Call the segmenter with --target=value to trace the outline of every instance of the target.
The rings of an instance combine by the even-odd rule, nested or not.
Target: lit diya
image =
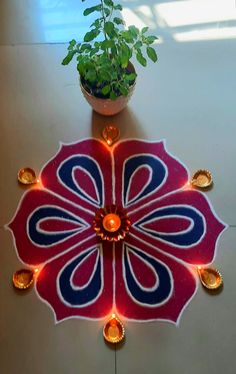
[[[94,219],[93,223],[93,227],[97,235],[101,237],[102,240],[114,241],[118,241],[124,239],[128,232],[131,224],[130,220],[128,216],[125,211],[121,208],[116,207],[115,205],[111,205],[104,208],[100,208],[97,212]]]
[[[105,127],[102,132],[102,135],[104,139],[107,143],[110,146],[116,142],[119,138],[120,136],[120,131],[116,126],[112,125],[109,125]]]
[[[35,272],[29,269],[20,269],[13,274],[13,283],[14,287],[18,289],[25,290],[27,289],[33,284],[34,280],[34,276]]]
[[[203,268],[200,266],[198,267],[198,271],[199,277],[201,282],[204,287],[210,290],[214,290],[218,289],[223,285],[223,281],[222,276],[218,270],[213,268]]]
[[[36,174],[34,170],[28,167],[27,167],[20,169],[18,173],[18,181],[21,183],[26,185],[31,184],[37,183],[37,179]]]
[[[201,170],[197,170],[193,175],[191,179],[191,183],[193,187],[198,187],[196,188],[204,189],[209,188],[212,184],[213,183],[212,174],[207,170],[199,169]]]
[[[108,342],[113,344],[121,342],[124,339],[125,335],[125,331],[124,327],[122,323],[119,319],[115,314],[112,314],[111,318],[108,320],[104,327],[103,332],[104,339]]]

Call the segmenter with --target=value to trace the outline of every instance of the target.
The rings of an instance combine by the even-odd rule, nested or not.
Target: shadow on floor
[[[117,126],[120,130],[120,136],[121,140],[125,138],[136,138],[145,139],[146,137],[141,125],[133,112],[129,108],[125,108],[122,112],[114,116],[103,116],[93,111],[92,110],[91,127],[91,136],[97,138],[101,138],[102,131],[104,127],[111,124]]]

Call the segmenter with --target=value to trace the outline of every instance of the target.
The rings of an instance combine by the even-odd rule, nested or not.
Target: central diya
[[[105,208],[101,208],[96,212],[95,217],[93,223],[93,227],[97,235],[100,236],[102,240],[114,241],[118,241],[124,239],[128,232],[131,224],[130,220],[128,216],[122,208],[118,208],[115,204],[110,206],[106,206]]]
[[[121,220],[118,214],[111,213],[106,215],[105,216],[103,219],[102,224],[105,230],[110,232],[114,232],[118,230],[120,228],[121,224]]]

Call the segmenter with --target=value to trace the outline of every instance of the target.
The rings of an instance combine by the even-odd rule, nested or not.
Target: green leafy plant
[[[111,0],[101,0],[98,4],[84,10],[83,15],[86,16],[94,12],[99,14],[97,19],[91,24],[90,29],[84,36],[83,42],[79,43],[74,39],[70,41],[67,56],[63,59],[62,64],[67,65],[75,56],[77,61],[77,69],[81,78],[81,82],[85,89],[96,97],[107,98],[114,100],[121,95],[128,96],[129,87],[134,84],[137,74],[129,69],[129,62],[133,55],[144,68],[147,64],[147,60],[144,54],[145,50],[146,56],[154,62],[158,61],[155,49],[150,47],[158,37],[151,35],[147,36],[148,27],[145,27],[140,30],[134,26],[130,26],[125,30],[123,19],[119,17],[119,13],[122,9],[121,5],[116,3]]]

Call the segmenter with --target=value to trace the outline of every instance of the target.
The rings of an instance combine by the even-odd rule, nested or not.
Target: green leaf
[[[73,49],[76,44],[76,40],[74,39],[69,42],[68,50],[73,50]]]
[[[101,91],[103,95],[107,95],[110,91],[110,87],[111,86],[107,85],[103,87]]]
[[[131,52],[131,50],[128,45],[124,43],[124,44],[121,45],[121,49],[124,54],[126,54],[126,55],[129,59]]]
[[[126,30],[126,31],[121,32],[122,37],[124,38],[127,43],[133,43],[134,41],[133,37],[130,31]]]
[[[99,58],[99,63],[100,67],[105,67],[108,63],[110,66],[110,62],[111,63],[109,58],[106,53],[104,53],[98,56]]]
[[[104,8],[104,12],[106,17],[108,17],[111,13],[110,9],[108,8]]]
[[[121,59],[121,66],[122,68],[126,68],[128,65],[129,60],[124,56],[122,56]]]
[[[157,39],[159,39],[155,36],[150,36],[146,37],[145,41],[147,44],[151,44]]]
[[[114,4],[112,0],[104,0],[105,5],[110,6],[108,7],[113,7]]]
[[[131,57],[132,53],[130,49],[127,44],[126,45],[125,43],[120,46],[120,56],[121,64],[122,68],[126,68],[128,64],[129,60]]]
[[[105,50],[114,46],[114,42],[111,40],[104,40],[101,44],[101,49],[104,50]]]
[[[100,19],[96,19],[91,25],[90,27],[92,27],[99,28],[101,24],[101,20]]]
[[[147,61],[146,60],[143,56],[140,50],[139,49],[136,55],[137,60],[141,65],[145,67],[147,65]]]
[[[101,80],[102,81],[104,82],[111,81],[111,77],[108,71],[103,69],[101,69],[101,71],[99,73]]]
[[[114,92],[115,91],[111,91],[110,94],[110,99],[112,100],[116,100],[117,96]]]
[[[88,81],[92,82],[96,81],[97,75],[96,76],[96,71],[91,69],[86,73],[85,77],[87,81],[88,79]]]
[[[77,69],[80,75],[83,76],[85,72],[85,68],[83,63],[82,62],[77,64]]]
[[[140,49],[142,47],[142,43],[143,42],[139,41],[135,43],[134,46],[135,49]]]
[[[115,43],[114,44],[112,48],[111,46],[111,53],[114,57],[117,53],[117,49]]]
[[[63,59],[62,64],[63,65],[68,65],[70,61],[71,61],[74,56],[76,52],[77,51],[72,50],[74,51],[69,51],[66,57]]]
[[[150,59],[154,62],[158,61],[157,60],[157,55],[155,49],[154,49],[151,47],[147,47],[147,54]]]
[[[126,80],[130,82],[135,80],[137,76],[137,74],[135,73],[129,73],[131,74],[126,74],[125,77]]]
[[[83,15],[86,16],[90,14],[95,11],[101,11],[101,5],[96,5],[98,6],[95,6],[88,8],[84,10]]]
[[[123,24],[124,26],[124,22],[125,23],[123,19],[116,17],[114,17],[113,22],[118,25]]]
[[[80,52],[83,52],[87,50],[87,51],[91,50],[91,45],[88,43],[83,43],[80,48]]]
[[[123,7],[119,4],[118,4],[113,7],[115,8],[113,9],[118,10],[122,11]]]
[[[114,65],[112,68],[113,69],[109,71],[110,75],[111,75],[110,80],[111,81],[117,81],[119,77],[120,80],[120,76],[118,77],[119,72],[118,71]]]
[[[120,92],[121,92],[123,96],[127,96],[129,92],[129,90],[124,86],[120,85],[119,90],[120,88]]]
[[[106,33],[109,37],[112,37],[114,32],[114,24],[112,22],[108,21],[109,22],[105,22],[104,29]]]
[[[137,27],[132,25],[133,26],[129,26],[128,28],[132,36],[132,37],[137,38],[138,34],[139,36],[139,31]]]
[[[89,54],[90,56],[91,57],[98,53],[99,49],[98,47],[94,47],[96,48],[91,48],[91,50]]]
[[[142,27],[141,33],[143,34],[147,32],[149,28],[148,27],[144,27],[143,29]]]
[[[101,32],[97,29],[94,29],[90,31],[85,34],[84,39],[85,42],[89,42],[96,38],[99,34]]]

